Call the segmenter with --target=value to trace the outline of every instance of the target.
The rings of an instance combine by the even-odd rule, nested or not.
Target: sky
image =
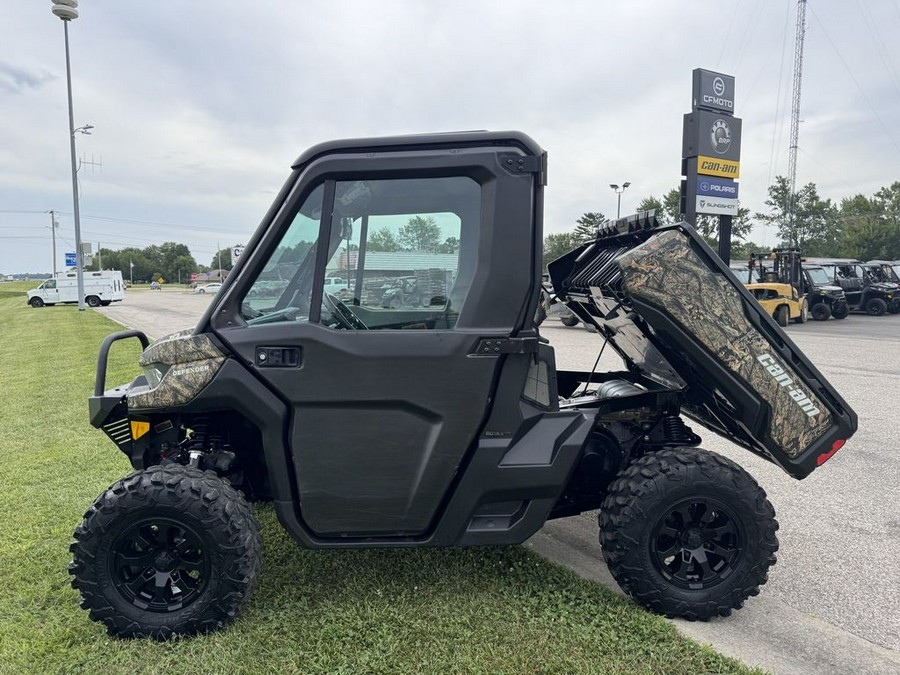
[[[545,233],[570,230],[579,216],[592,210],[616,216],[616,196],[609,184],[632,183],[622,197],[622,215],[632,212],[642,197],[661,195],[679,184],[683,114],[691,109],[691,70],[701,67],[736,76],[735,115],[743,120],[740,190],[743,205],[760,212],[776,174],[787,175],[796,6],[795,0],[637,0],[614,2],[364,0],[218,2],[81,0],[79,18],[69,24],[75,126],[94,125],[92,135],[76,135],[83,239],[112,249],[175,241],[187,243],[199,264],[209,264],[217,247],[247,242],[288,175],[292,161],[308,146],[331,139],[474,129],[525,131],[549,152],[549,183],[545,197]],[[797,180],[816,183],[821,195],[836,200],[859,193],[869,195],[900,178],[900,0],[809,0],[807,14]],[[18,0],[4,3],[0,35],[0,275],[51,270],[50,210],[59,211],[58,268],[74,244],[63,22],[52,15],[50,2]],[[750,239],[774,245],[775,231],[759,226]]]

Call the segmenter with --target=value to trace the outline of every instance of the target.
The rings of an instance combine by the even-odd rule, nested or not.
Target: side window
[[[311,306],[312,288],[315,273],[318,239],[323,201],[324,187],[320,185],[308,196],[295,214],[291,223],[264,267],[241,302],[241,316],[251,325],[287,321],[308,321]]]
[[[452,329],[463,306],[475,269],[481,209],[481,186],[469,177],[438,177],[434,178],[354,181],[343,181],[336,184],[331,236],[334,245],[324,271],[322,323],[336,329],[370,330],[383,329]]]
[[[43,288],[46,289],[51,290],[56,289],[56,281],[54,280],[48,280],[48,281],[44,283]]]

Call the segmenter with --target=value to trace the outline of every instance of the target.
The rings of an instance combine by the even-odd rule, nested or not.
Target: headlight
[[[151,388],[155,388],[160,384],[161,380],[169,369],[169,366],[164,364],[154,363],[143,367],[145,376]]]

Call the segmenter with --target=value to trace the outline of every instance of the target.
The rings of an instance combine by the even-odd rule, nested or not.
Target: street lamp
[[[615,184],[610,184],[610,187],[616,192],[617,196],[617,220],[620,216],[621,208],[621,196],[625,189],[630,186],[630,182],[624,182],[621,187]]]
[[[77,129],[74,126],[71,74],[69,51],[68,22],[78,17],[77,0],[53,0],[52,13],[63,21],[64,27],[67,82],[69,122],[71,166],[73,193],[76,255],[76,269],[79,311],[84,311],[85,307],[83,269],[83,254],[81,237],[79,203],[77,183],[77,174],[75,140],[75,132],[90,134],[91,125],[86,125]]]

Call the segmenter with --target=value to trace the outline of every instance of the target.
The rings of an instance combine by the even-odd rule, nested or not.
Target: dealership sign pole
[[[740,172],[741,119],[734,117],[735,77],[699,68],[693,71],[692,111],[684,115],[682,165],[683,178],[681,187],[682,209],[688,222],[696,227],[697,215],[715,215],[719,217],[718,240],[718,253],[724,262],[730,263],[731,233],[732,219],[738,212],[738,185],[735,181]]]

